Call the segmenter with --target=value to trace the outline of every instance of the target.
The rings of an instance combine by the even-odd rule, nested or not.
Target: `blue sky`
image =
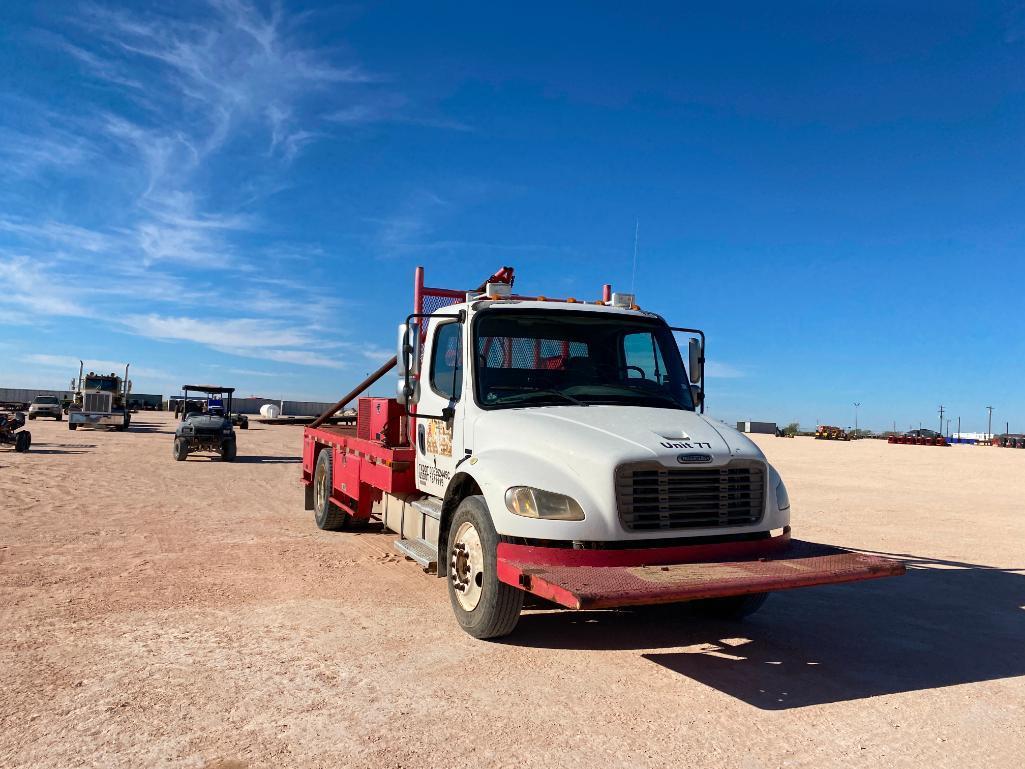
[[[197,0],[177,3],[3,3],[0,22],[0,385],[60,387],[73,375],[79,357],[100,363],[131,361],[136,391],[169,393],[188,379],[216,380],[261,395],[331,400],[390,356],[395,323],[410,309],[412,268],[423,263],[430,284],[470,287],[503,264],[516,265],[520,290],[594,298],[604,281],[629,289],[635,222],[639,221],[636,291],[641,305],[710,334],[709,411],[723,418],[852,424],[855,400],[864,426],[935,425],[940,402],[968,429],[985,429],[985,405],[995,405],[994,423],[1025,431],[1025,319],[1021,298],[1025,268],[1025,8],[1020,4],[956,3],[738,4],[710,9],[679,4],[401,3],[354,5]]]

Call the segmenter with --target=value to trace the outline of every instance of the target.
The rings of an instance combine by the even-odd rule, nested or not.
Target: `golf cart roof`
[[[188,391],[203,392],[209,394],[217,394],[226,393],[230,394],[234,393],[235,388],[231,387],[227,387],[207,385],[182,385],[182,391]]]

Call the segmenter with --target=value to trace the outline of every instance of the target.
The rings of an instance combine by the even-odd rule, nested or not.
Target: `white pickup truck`
[[[512,294],[512,269],[506,268],[476,292],[426,288],[418,269],[413,312],[399,328],[398,398],[361,398],[356,427],[320,426],[327,413],[305,431],[303,476],[308,503],[322,529],[344,529],[355,520],[375,518],[400,535],[398,549],[447,580],[453,609],[462,628],[480,639],[505,635],[515,628],[526,591],[572,609],[702,600],[703,608],[738,617],[757,609],[771,590],[902,574],[899,562],[790,540],[790,502],[783,480],[750,438],[704,415],[704,335],[695,329],[673,329],[660,315],[637,308],[633,297],[604,290],[602,300],[587,302]],[[690,334],[686,366],[675,338],[677,333]]]

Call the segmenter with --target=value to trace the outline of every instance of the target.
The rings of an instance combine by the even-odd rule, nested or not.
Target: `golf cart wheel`
[[[20,431],[15,436],[15,443],[14,447],[16,452],[26,452],[29,450],[31,443],[31,433],[28,431]]]
[[[767,600],[769,593],[756,593],[752,594],[702,600],[694,602],[694,608],[700,613],[710,618],[729,620],[739,620],[754,614]]]
[[[235,439],[231,439],[223,442],[221,449],[221,455],[222,461],[229,462],[234,461],[237,455],[237,445]]]
[[[69,430],[73,431],[77,429],[77,424],[69,421],[68,426]]]
[[[174,441],[173,451],[174,459],[177,461],[184,461],[187,457],[189,452],[187,443],[181,437],[176,437]]]
[[[499,581],[497,574],[497,551],[498,537],[483,496],[471,496],[461,502],[454,515],[449,530],[446,556],[448,560],[448,587],[451,604],[458,623],[470,635],[479,639],[497,638],[511,633],[517,625],[524,600],[524,591]]]
[[[328,448],[320,451],[314,472],[313,484],[314,490],[314,506],[315,522],[321,530],[336,531],[346,528],[350,520],[350,516],[331,501],[332,457],[332,450]]]

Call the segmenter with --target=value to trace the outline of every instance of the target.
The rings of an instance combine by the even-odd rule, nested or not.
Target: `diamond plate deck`
[[[903,562],[825,545],[794,540],[785,551],[768,556],[708,562],[617,566],[587,565],[547,565],[505,558],[500,544],[498,556],[498,575],[500,580],[572,609],[588,609],[677,602],[866,580],[905,574]]]

